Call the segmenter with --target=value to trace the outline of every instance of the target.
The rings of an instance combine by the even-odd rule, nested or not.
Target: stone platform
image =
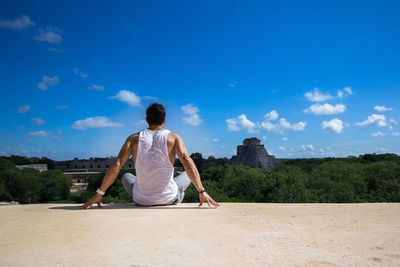
[[[137,207],[132,204],[105,204],[101,209],[95,206],[87,210],[79,209],[79,204],[41,204],[0,206],[0,266],[192,266],[400,266],[400,203],[332,204],[281,204],[221,203],[221,207],[217,209],[206,206],[198,208],[196,203],[185,203],[175,206],[153,207],[149,208]]]

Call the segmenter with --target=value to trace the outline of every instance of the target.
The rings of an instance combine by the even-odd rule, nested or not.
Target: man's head
[[[146,111],[146,120],[149,125],[162,125],[164,122],[165,124],[165,118],[166,114],[164,106],[160,104],[156,103],[153,103],[149,105]]]

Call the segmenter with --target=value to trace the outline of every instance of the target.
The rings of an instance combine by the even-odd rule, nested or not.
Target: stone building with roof
[[[59,169],[63,171],[65,176],[69,177],[73,183],[86,183],[89,175],[104,172],[106,172],[109,168],[115,161],[116,157],[91,157],[88,159],[82,159],[74,158],[73,160],[55,161],[55,169]],[[127,169],[134,170],[134,164],[132,158],[129,158],[125,164],[122,169]]]
[[[245,138],[242,145],[237,145],[237,155],[233,156],[230,160],[230,164],[236,165],[240,164],[266,169],[271,169],[275,167],[278,163],[275,156],[269,155],[266,149],[262,143],[261,145],[261,140],[257,138],[253,137],[254,138]]]

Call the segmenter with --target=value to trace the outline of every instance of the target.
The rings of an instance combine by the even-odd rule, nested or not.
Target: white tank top
[[[169,130],[165,129],[153,131],[146,128],[139,132],[139,137],[136,162],[135,161],[136,181],[133,187],[133,200],[140,205],[158,205],[167,204],[177,198],[178,192],[178,186],[173,178],[174,172],[174,168],[169,159],[167,145],[167,139],[170,132]]]

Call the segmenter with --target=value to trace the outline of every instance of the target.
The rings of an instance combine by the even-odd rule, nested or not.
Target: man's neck
[[[155,131],[156,130],[160,130],[164,129],[164,125],[151,125],[147,128],[150,130]]]

